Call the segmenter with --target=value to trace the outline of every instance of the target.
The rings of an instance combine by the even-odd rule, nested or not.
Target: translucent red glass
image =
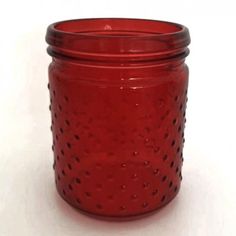
[[[190,42],[188,29],[181,25],[169,22],[135,19],[82,19],[55,23],[48,27],[46,39],[49,45],[48,53],[52,56],[53,60],[49,67],[49,84],[52,120],[55,179],[58,192],[68,203],[84,212],[99,216],[122,218],[137,216],[156,210],[171,201],[179,191],[181,179],[181,171],[183,160],[184,127],[185,119],[186,98],[188,82],[188,69],[184,61],[189,52],[187,47]]]

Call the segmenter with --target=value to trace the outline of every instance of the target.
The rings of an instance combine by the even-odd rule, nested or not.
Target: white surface
[[[232,1],[222,1],[186,0],[178,1],[162,0],[130,1],[54,0],[22,1],[2,1],[0,9],[0,27],[1,31],[0,44],[0,199],[0,236],[61,236],[65,235],[70,236],[80,235],[93,236],[137,235],[180,236],[236,236],[236,116],[236,83],[235,62],[236,46],[235,8]],[[181,191],[176,199],[158,213],[138,221],[118,223],[95,220],[78,213],[61,200],[56,194],[53,181],[50,123],[48,107],[49,99],[47,88],[47,66],[51,59],[46,53],[46,44],[44,40],[46,26],[55,21],[66,19],[86,17],[110,17],[131,17],[159,19],[179,22],[188,26],[192,37],[191,53],[187,60],[190,70],[189,100],[187,114],[186,144],[184,154],[185,158],[182,187]]]

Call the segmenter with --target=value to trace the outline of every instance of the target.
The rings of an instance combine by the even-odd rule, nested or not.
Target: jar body
[[[55,178],[58,192],[69,204],[83,211],[97,215],[120,218],[144,214],[155,210],[166,204],[175,197],[180,187],[183,158],[182,149],[183,149],[186,100],[188,81],[188,70],[183,59],[161,64],[154,62],[148,65],[122,66],[107,66],[90,63],[80,63],[54,58],[49,68],[49,83],[51,103],[54,160]]]

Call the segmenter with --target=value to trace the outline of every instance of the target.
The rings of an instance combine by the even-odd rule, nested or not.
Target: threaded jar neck
[[[96,19],[82,19],[58,22],[50,25],[47,29],[46,40],[49,45],[48,49],[48,53],[54,57],[59,58],[83,61],[111,62],[128,63],[137,62],[160,61],[185,58],[188,54],[189,51],[187,47],[190,42],[189,30],[184,26],[179,24],[168,22],[152,20],[119,18],[98,18]]]

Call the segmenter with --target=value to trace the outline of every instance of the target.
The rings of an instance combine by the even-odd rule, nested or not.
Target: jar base
[[[138,220],[155,214],[160,210],[171,202],[177,195],[179,191],[179,188],[176,192],[168,201],[161,205],[160,205],[156,208],[146,212],[138,214],[130,215],[117,216],[115,215],[107,215],[99,214],[87,211],[78,207],[78,206],[73,205],[73,203],[69,202],[60,192],[56,187],[58,195],[63,199],[63,200],[77,211],[82,214],[99,220],[110,221],[118,221],[116,222],[123,221],[129,221]]]

